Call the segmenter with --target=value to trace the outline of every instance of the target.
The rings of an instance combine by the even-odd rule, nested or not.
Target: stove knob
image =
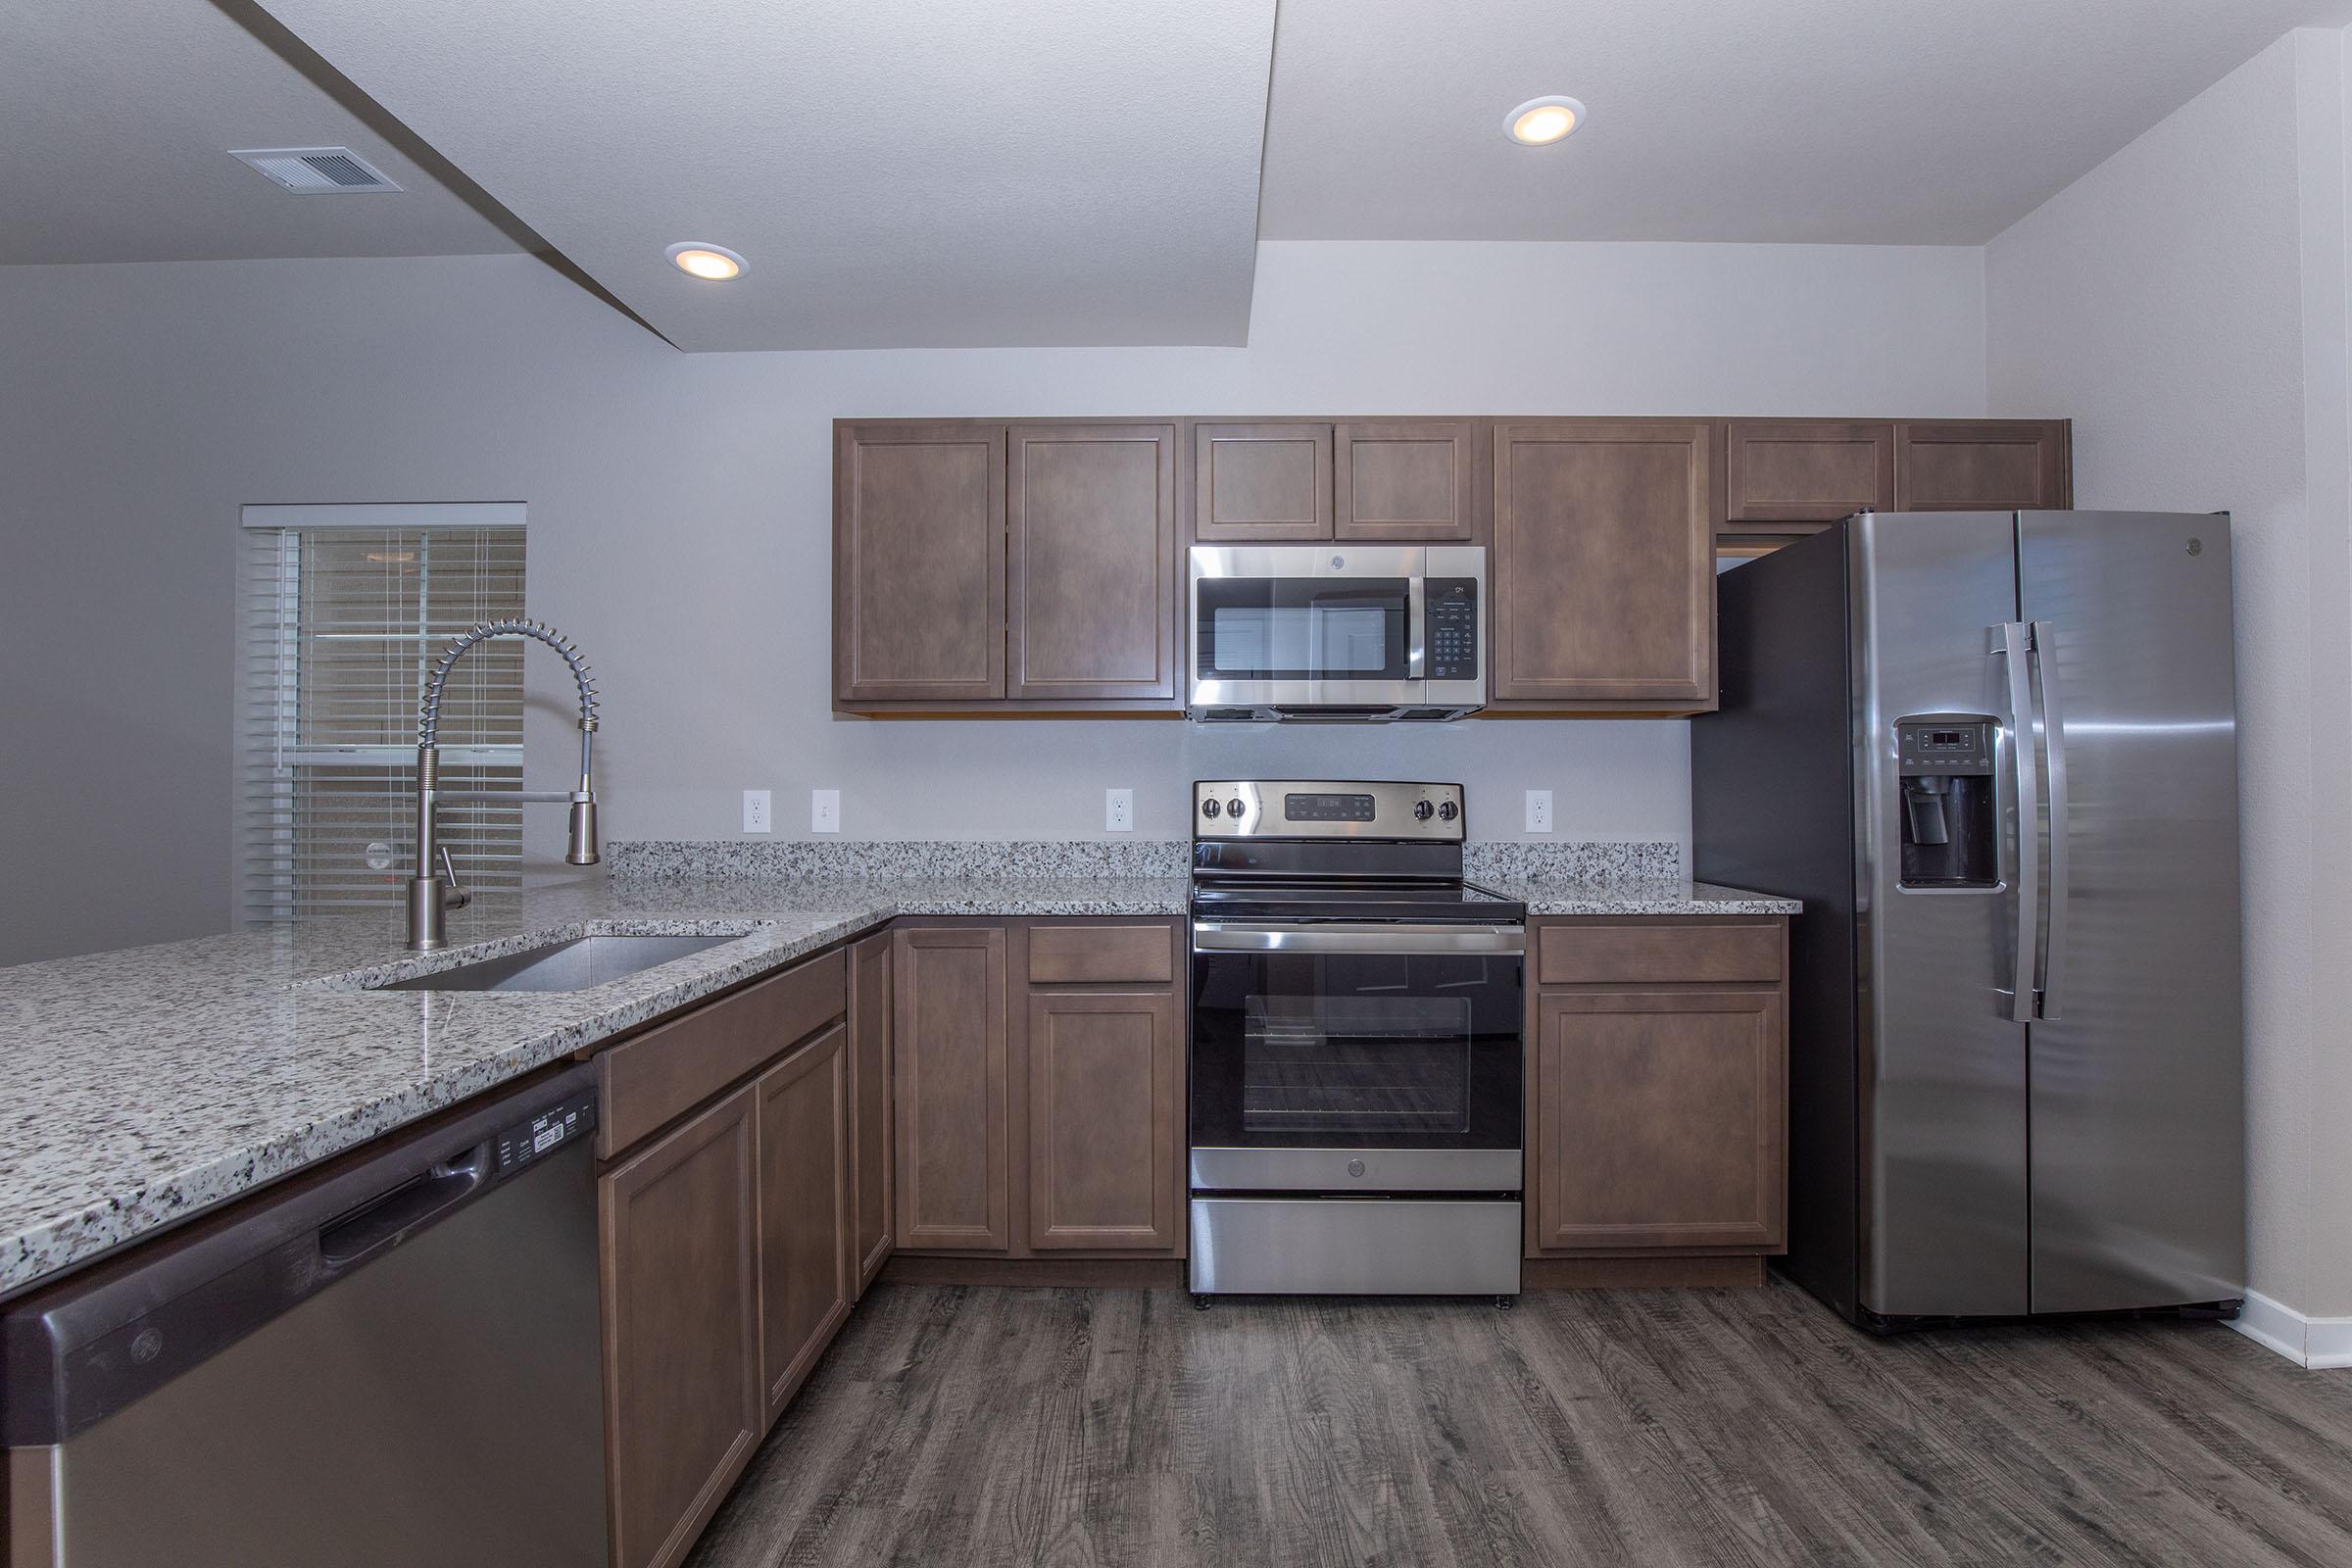
[[[1416,803],[1413,808],[1413,815],[1418,820],[1426,821],[1432,816],[1434,808],[1430,801],[1424,800]]]
[[[1217,817],[1220,813],[1220,805],[1215,799],[1208,799],[1203,803],[1201,809],[1204,816],[1212,819]]]
[[[1227,808],[1228,814],[1237,819],[1244,816],[1246,809],[1245,803],[1238,798],[1229,802]]]
[[[1438,807],[1438,813],[1441,820],[1450,822],[1457,818],[1460,814],[1460,807],[1451,801],[1446,801]]]

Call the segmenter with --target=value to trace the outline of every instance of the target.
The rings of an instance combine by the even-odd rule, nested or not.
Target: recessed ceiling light
[[[1586,107],[1576,98],[1555,95],[1533,99],[1513,109],[1506,118],[1505,130],[1510,139],[1525,145],[1547,145],[1563,139],[1581,126],[1587,117]]]
[[[726,248],[703,242],[681,242],[667,247],[666,255],[680,270],[698,278],[716,281],[732,279],[748,269],[748,264],[740,254]]]

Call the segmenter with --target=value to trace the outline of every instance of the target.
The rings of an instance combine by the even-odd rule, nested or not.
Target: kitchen
[[[327,5],[131,7],[141,25],[42,37],[12,143],[50,182],[11,188],[0,271],[11,668],[9,858],[20,892],[0,924],[11,1083],[5,1312],[582,1064],[657,1095],[632,1125],[598,1102],[597,1170],[766,1082],[840,1146],[763,1141],[752,1116],[731,1158],[790,1157],[858,1265],[804,1300],[756,1259],[709,1351],[758,1382],[707,1464],[636,1518],[625,1445],[701,1453],[622,1381],[609,1307],[574,1316],[591,1352],[565,1422],[598,1444],[598,1546],[620,1561],[1095,1555],[1706,1558],[1752,1505],[1767,1522],[1739,1550],[1769,1561],[2097,1552],[2066,1507],[2154,1559],[2266,1560],[2193,1501],[2255,1506],[2245,1471],[2173,1430],[2102,1440],[2046,1403],[2100,1357],[2256,1437],[2252,1452],[2331,1497],[2340,1469],[2351,1181],[2329,1155],[2352,1084],[2321,1012],[2336,874],[2352,866],[2313,801],[2343,771],[2342,20],[2252,7],[2132,26],[2043,52],[1892,21],[1864,53],[1998,80],[2022,142],[1940,148],[1917,116],[1782,130],[1823,176],[1726,158],[1697,166],[1643,95],[1731,91],[1730,39],[1592,83],[1632,24],[1468,7],[1457,38],[1399,6],[1352,31],[1342,7],[1214,7],[1215,25],[1080,35],[1054,7],[992,38],[958,7],[883,24],[841,13],[748,49],[737,7],[670,41],[718,73],[714,40],[789,75],[830,49],[870,75],[857,92],[974,90],[894,28],[960,28],[979,58],[1054,44],[1118,83],[1137,36],[1198,74],[1153,178],[1190,179],[1184,233],[1123,194],[1044,210],[1129,270],[1108,282],[1019,245],[994,253],[983,214],[928,210],[968,244],[916,284],[818,256],[752,180],[685,194],[674,162],[632,168],[634,117],[660,118],[663,87],[596,132],[606,186],[573,207],[514,155],[557,145],[470,120]],[[1716,570],[1871,506],[2230,514],[2243,882],[2244,1309],[2230,1328],[2158,1323],[1866,1338],[1763,1260],[1785,1242],[1761,1205],[1748,1238],[1638,1249],[1561,1242],[1635,1159],[1598,1157],[1523,1230],[1517,1300],[1249,1292],[1194,1311],[1187,935],[1200,847],[1279,797],[1459,788],[1459,838],[1391,840],[1526,911],[1525,994],[1604,996],[1689,986],[1777,996],[1791,971],[1690,949],[1690,932],[1802,930],[1783,897],[1711,899],[1684,879],[1704,869]],[[1337,725],[1188,720],[1194,546],[1484,549],[1485,717]],[[451,800],[440,822],[473,902],[447,911],[449,950],[409,955],[414,772],[367,784],[251,765],[285,708],[250,639],[300,642],[303,572],[416,610],[422,561],[461,545],[458,598],[433,612],[434,649],[476,619],[535,618],[592,666],[597,865],[569,867],[578,689],[529,637],[475,647],[453,668],[452,794],[521,787],[556,798],[508,808]],[[367,982],[615,925],[679,941],[721,940],[582,992],[356,994]],[[1912,1484],[1861,1457],[1875,1429],[1970,1390],[1936,1441],[1945,1490],[1993,1491],[1951,1539],[1889,1522]],[[893,514],[855,460],[914,428],[979,453],[981,485]],[[125,210],[68,180],[62,136],[169,153],[208,196]],[[838,103],[783,128],[867,159],[862,190],[907,203],[888,245],[921,239],[921,168],[952,147],[885,146]],[[297,198],[226,155],[262,143],[349,146],[401,191]],[[1507,482],[1578,443],[1614,504],[1562,536]],[[352,723],[412,762],[420,672],[349,663]],[[205,58],[169,136],[91,115],[138,98],[133,61]],[[741,1037],[711,1024],[705,1079],[645,1046],[740,1001],[776,1010]],[[1592,107],[1557,145],[1514,145],[1512,108],[1566,91]],[[1674,1146],[1678,1119],[1606,1113],[1558,1148]],[[1665,1387],[1768,1377],[1773,1344],[1820,1348],[1764,1382],[1625,1425]],[[452,98],[520,46],[489,25],[438,58]],[[1552,930],[1662,929],[1685,951],[1591,959]],[[2009,492],[1928,493],[1953,449],[1998,453]],[[297,874],[384,903],[377,914],[298,920]],[[1141,449],[1148,481],[1123,507],[1054,513]],[[1059,1090],[1133,1096],[1140,1124],[1054,1119]],[[1338,87],[1384,61],[1395,125],[1345,115]],[[1070,1246],[1052,1205],[1087,1200],[1130,1234]],[[2082,70],[2108,82],[2096,126],[2048,119]],[[582,65],[634,45],[624,21],[574,19]],[[906,570],[1001,528],[976,577]],[[665,246],[734,249],[739,277],[686,276]],[[2325,1561],[2332,1528],[2293,1509],[2260,1516]],[[1773,492],[1801,447],[1849,488]],[[1855,67],[1819,52],[1804,80],[1831,103]],[[825,195],[791,159],[768,167],[804,212]],[[1687,189],[1661,211],[1633,175],[1670,169]],[[295,799],[315,838],[252,828]],[[1972,1457],[1985,1430],[2024,1431],[2018,1455]],[[1771,1104],[1749,1104],[1740,1148],[1767,1148]],[[1519,1367],[1568,1413],[1520,1407]]]

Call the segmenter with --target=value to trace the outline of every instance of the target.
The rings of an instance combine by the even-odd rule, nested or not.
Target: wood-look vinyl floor
[[[2037,1564],[2352,1565],[2352,1373],[2307,1373],[2218,1324],[2108,1323],[1867,1338],[1778,1278],[1763,1290],[1584,1291],[1529,1295],[1509,1313],[1476,1301],[1233,1298],[1198,1314],[1184,1293],[883,1286],[868,1295],[689,1559],[694,1568],[769,1568],[785,1564]]]

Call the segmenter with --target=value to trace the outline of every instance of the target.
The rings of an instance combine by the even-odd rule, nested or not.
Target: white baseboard
[[[2272,1351],[2310,1369],[2352,1368],[2352,1317],[2310,1318],[2268,1297],[2248,1291],[2240,1316],[2229,1326]]]

